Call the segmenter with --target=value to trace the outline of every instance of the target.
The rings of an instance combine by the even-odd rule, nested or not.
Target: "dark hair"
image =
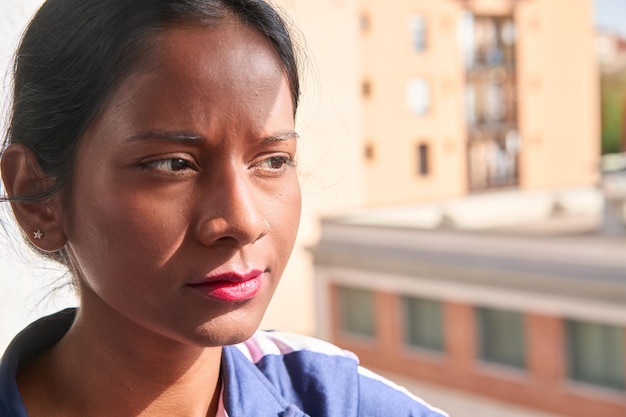
[[[76,151],[80,139],[94,117],[123,80],[147,54],[156,36],[169,26],[190,24],[211,25],[231,16],[263,34],[275,50],[290,84],[295,116],[299,95],[299,77],[295,49],[285,21],[273,7],[264,0],[47,0],[32,19],[24,34],[16,54],[14,68],[14,90],[11,120],[6,134],[3,150],[11,143],[23,144],[32,150],[43,173],[51,179],[52,186],[37,195],[21,196],[6,196],[5,200],[26,201],[42,201],[54,193],[68,189],[67,184],[71,182]]]

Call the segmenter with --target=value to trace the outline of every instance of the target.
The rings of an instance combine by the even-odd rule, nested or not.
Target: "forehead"
[[[143,61],[125,83],[127,89],[137,84],[138,78],[150,79],[162,88],[179,84],[201,87],[210,85],[215,94],[220,90],[229,90],[229,94],[258,93],[258,89],[270,88],[275,89],[286,77],[278,55],[268,40],[255,29],[232,18],[225,18],[210,26],[188,25],[170,27],[154,38],[147,59]]]
[[[149,55],[124,82],[113,95],[104,110],[104,115],[121,119],[132,114],[134,123],[153,125],[175,119],[179,127],[207,126],[238,118],[256,119],[256,125],[261,127],[265,120],[279,107],[293,120],[293,108],[288,82],[278,55],[268,40],[256,30],[228,17],[211,26],[177,26],[168,28],[152,40]],[[167,128],[172,126],[151,126]]]
[[[207,26],[176,26],[168,28],[157,39],[153,49],[151,62],[188,78],[193,78],[198,75],[221,76],[225,84],[235,80],[239,81],[243,78],[249,78],[251,82],[283,76],[283,72],[279,57],[270,43],[262,34],[252,27],[244,24],[233,18],[225,18]]]

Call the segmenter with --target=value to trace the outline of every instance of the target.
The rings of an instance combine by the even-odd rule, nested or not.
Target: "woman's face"
[[[256,328],[275,289],[293,247],[300,216],[300,191],[294,165],[297,141],[294,130],[293,107],[289,86],[274,49],[260,34],[232,20],[209,27],[186,26],[168,29],[156,42],[150,58],[123,83],[80,141],[65,230],[69,249],[77,270],[83,315],[135,325],[170,339],[204,346],[236,343],[248,337]]]

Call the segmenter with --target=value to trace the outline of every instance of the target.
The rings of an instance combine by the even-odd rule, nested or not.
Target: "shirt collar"
[[[222,375],[225,387],[224,405],[229,417],[242,417],[254,415],[286,417],[308,417],[297,406],[286,401],[279,392],[253,363],[248,360],[240,350],[234,346],[227,346],[223,348],[222,361]]]

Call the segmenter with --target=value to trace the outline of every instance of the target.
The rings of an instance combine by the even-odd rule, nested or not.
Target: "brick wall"
[[[474,305],[454,302],[444,302],[445,353],[426,352],[404,346],[402,336],[401,298],[393,293],[379,292],[375,293],[376,338],[372,340],[349,336],[342,333],[339,327],[337,288],[330,287],[333,342],[356,353],[364,366],[467,392],[518,405],[572,417],[621,416],[626,415],[626,394],[573,383],[567,380],[564,324],[561,318],[529,312],[525,314],[526,370],[521,370],[486,363],[478,360],[478,344]],[[446,404],[437,404],[444,408]]]

